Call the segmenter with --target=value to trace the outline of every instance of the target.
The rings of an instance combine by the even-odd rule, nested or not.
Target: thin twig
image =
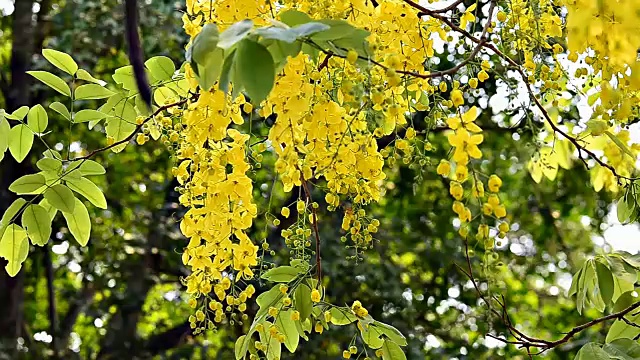
[[[70,161],[87,160],[99,153],[110,149],[122,144],[129,142],[142,128],[148,121],[152,120],[155,116],[168,109],[185,104],[188,100],[190,99],[186,98],[170,104],[160,107],[150,115],[140,124],[136,128],[130,135],[123,139],[107,146],[92,151],[86,155],[69,160]]]

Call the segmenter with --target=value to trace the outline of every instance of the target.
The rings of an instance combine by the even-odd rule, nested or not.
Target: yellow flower
[[[457,200],[461,200],[463,196],[464,192],[463,188],[460,183],[456,182],[451,182],[450,187],[450,194]]]
[[[329,311],[325,311],[324,313],[324,317],[326,322],[330,322],[332,318],[332,316],[330,312]]]
[[[291,320],[295,321],[300,320],[300,315],[299,311],[296,310],[291,313]]]
[[[474,3],[474,4],[468,7],[460,18],[460,25],[462,29],[466,29],[468,22],[476,21],[476,17],[471,13],[476,9],[477,3]]]
[[[443,159],[444,160],[441,160],[436,170],[438,175],[444,176],[446,177],[450,174],[451,170],[451,166],[449,162],[448,161]]]
[[[477,159],[481,158],[482,154],[477,145],[483,142],[483,136],[480,134],[471,135],[466,129],[458,129],[454,133],[449,135],[448,138],[449,143],[456,148],[453,157],[454,161],[458,163],[464,164],[468,163],[470,157]]]
[[[454,105],[455,106],[460,106],[464,104],[464,100],[463,93],[462,91],[458,89],[455,89],[451,91],[450,98]]]
[[[486,224],[482,224],[478,226],[478,231],[477,235],[478,239],[486,239],[489,235],[489,228]]]
[[[313,289],[311,293],[311,300],[314,302],[319,302],[321,298],[320,292],[316,289]]]
[[[497,175],[493,174],[495,175],[491,175],[489,179],[488,184],[490,191],[495,193],[499,192],[499,190],[502,184],[502,181]]]
[[[315,332],[320,333],[318,334],[322,334],[322,333],[324,329],[321,323],[317,322],[314,327]]]
[[[344,350],[342,355],[343,355],[344,360],[345,359],[349,359],[351,358],[351,354],[348,350]]]
[[[489,77],[488,73],[484,70],[483,70],[478,73],[478,79],[482,82],[483,82],[490,78]]]
[[[455,177],[458,182],[463,182],[467,179],[468,175],[468,169],[465,165],[461,164],[459,164],[457,165],[455,173],[456,177]]]
[[[460,117],[455,117],[447,119],[447,124],[451,129],[456,130],[462,127],[472,132],[477,133],[482,132],[482,129],[474,123],[475,120],[479,114],[477,107],[472,107]]]
[[[498,206],[494,208],[494,213],[496,217],[501,218],[505,217],[506,215],[506,209],[503,204]]]

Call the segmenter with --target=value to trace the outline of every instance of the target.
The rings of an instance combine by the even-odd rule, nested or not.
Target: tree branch
[[[132,134],[121,140],[107,146],[94,150],[86,155],[69,160],[67,162],[82,160],[86,160],[91,158],[97,154],[115,147],[119,145],[124,144],[130,141],[142,128],[148,121],[152,120],[155,116],[168,109],[185,104],[188,100],[190,99],[186,98],[179,101],[169,104],[163,106],[159,108],[150,115],[140,124],[136,128]]]

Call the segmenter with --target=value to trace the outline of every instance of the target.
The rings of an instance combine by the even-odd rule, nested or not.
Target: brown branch
[[[96,149],[84,156],[73,158],[75,159],[67,160],[70,162],[72,161],[85,160],[89,159],[99,153],[110,149],[122,144],[129,142],[142,128],[148,121],[152,120],[155,116],[168,109],[185,104],[189,99],[186,98],[179,101],[159,107],[159,108],[146,118],[145,118],[143,122],[137,126],[133,133],[121,140],[109,145],[102,148]]]
[[[428,11],[422,11],[418,13],[418,16],[423,16],[428,15],[434,17],[437,15],[448,12],[448,11],[453,10],[459,5],[463,3],[465,1],[463,0],[458,0],[446,7],[441,9],[433,9],[433,10],[424,8]]]
[[[625,316],[640,307],[640,301],[637,302],[622,310],[590,321],[574,327],[561,338],[553,341],[532,337],[525,334],[516,328],[511,321],[508,315],[504,298],[502,302],[496,300],[502,309],[501,313],[494,309],[479,288],[473,274],[471,262],[468,250],[468,243],[465,238],[465,254],[467,265],[466,271],[458,266],[463,273],[468,276],[481,300],[485,303],[493,314],[501,318],[504,324],[512,335],[517,340],[513,341],[506,339],[500,338],[491,334],[486,335],[507,344],[517,345],[521,348],[526,348],[529,355],[537,355],[552,349],[566,343],[579,333],[598,324],[611,320],[621,320],[631,326],[640,327],[640,325],[630,322]],[[530,353],[530,348],[537,348],[541,350],[536,353]]]

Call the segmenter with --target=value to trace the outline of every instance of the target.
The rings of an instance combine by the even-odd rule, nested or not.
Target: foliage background
[[[231,359],[233,343],[243,329],[231,326],[198,338],[191,337],[187,319],[190,313],[178,278],[186,274],[177,252],[185,245],[176,223],[180,211],[170,172],[172,162],[162,144],[151,142],[143,146],[132,146],[120,154],[100,153],[98,161],[108,166],[107,176],[100,182],[109,202],[109,210],[90,208],[94,225],[89,247],[79,247],[62,224],[54,224],[54,239],[31,256],[16,279],[0,271],[0,358],[12,359],[61,358],[202,358]],[[384,201],[371,207],[370,212],[381,220],[379,241],[362,263],[345,259],[350,253],[339,240],[341,219],[336,213],[320,213],[328,294],[337,305],[359,298],[375,318],[393,325],[409,338],[408,359],[467,359],[524,358],[523,352],[483,337],[491,329],[500,329],[499,321],[489,318],[464,274],[456,266],[466,264],[457,236],[452,231],[453,216],[447,182],[430,170],[423,171],[423,182],[415,179],[420,172],[398,164],[390,176]],[[595,248],[591,237],[604,235],[611,199],[590,189],[588,173],[579,167],[559,174],[555,182],[535,183],[524,169],[534,150],[530,130],[526,127],[500,128],[486,115],[476,122],[493,133],[483,143],[486,173],[502,173],[509,214],[521,222],[513,223],[509,240],[501,249],[511,273],[500,278],[502,294],[514,321],[542,338],[555,338],[593,314],[578,315],[572,301],[566,297],[567,278]],[[0,107],[12,111],[20,106],[54,102],[57,94],[32,81],[24,72],[47,64],[40,54],[43,46],[71,53],[82,68],[90,69],[96,77],[107,80],[114,69],[127,64],[122,23],[122,3],[112,0],[16,0],[12,12],[0,15]],[[181,28],[181,1],[149,0],[142,6],[141,26],[146,54],[182,59],[187,38]],[[335,330],[304,344],[296,359],[337,359],[351,339],[349,333]],[[255,190],[259,208],[267,208],[272,196],[271,213],[296,200],[299,188],[285,194],[280,187],[267,194],[274,179],[266,159]],[[18,165],[7,157],[0,165],[0,214],[14,200],[7,185],[33,169],[35,157]],[[267,238],[281,264],[288,257],[278,232],[289,224],[284,217],[279,229],[256,220],[251,238]],[[61,121],[53,121],[53,137],[81,139],[74,147],[93,149],[104,143],[104,136],[95,132],[68,133]],[[546,356],[553,359],[571,359],[580,345],[606,333],[597,326]],[[495,94],[497,85],[491,80],[483,86],[485,101]],[[451,66],[446,45],[439,56],[442,70]],[[435,132],[431,141],[441,150],[447,139]],[[506,111],[503,124],[517,123]],[[442,149],[437,158],[446,157]]]

